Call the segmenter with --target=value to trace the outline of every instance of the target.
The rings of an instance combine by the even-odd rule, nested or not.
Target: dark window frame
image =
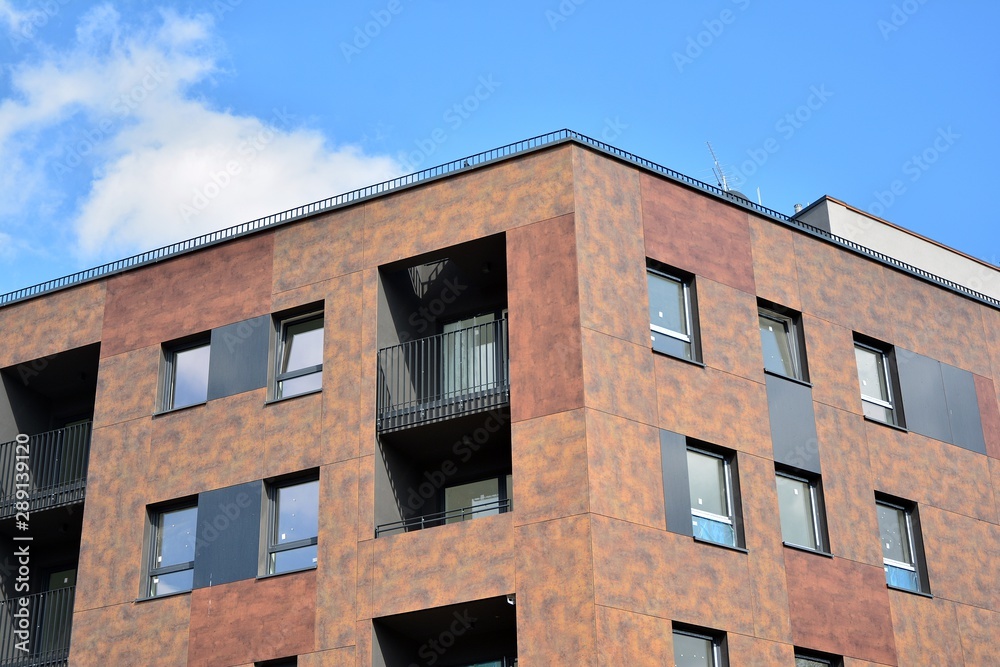
[[[727,500],[730,516],[726,517],[733,529],[735,544],[722,543],[695,536],[696,540],[728,548],[745,549],[745,536],[739,475],[738,457],[736,451],[688,438],[686,445],[686,450],[719,459],[723,461],[726,484]],[[702,511],[709,519],[714,520],[715,514]],[[697,516],[694,507],[690,507],[691,517]],[[690,494],[691,478],[689,470],[688,475],[689,496]]]
[[[273,360],[270,371],[272,378],[268,383],[271,400],[280,400],[322,391],[322,381],[323,361],[317,364],[290,371],[283,371],[285,352],[289,340],[287,328],[301,323],[320,320],[325,342],[325,309],[322,301],[272,315],[274,329]],[[287,381],[319,373],[321,387],[285,395],[282,384]]]
[[[867,403],[889,410],[892,417],[892,421],[886,421],[866,414],[865,418],[875,422],[898,428],[905,429],[905,418],[902,404],[898,370],[894,346],[860,334],[854,333],[854,346],[855,350],[859,349],[879,355],[880,364],[886,377],[886,385],[888,396],[888,401],[883,399],[865,395],[864,391],[860,384],[860,373],[858,368],[859,392],[862,404]]]
[[[785,373],[766,369],[764,371],[809,384],[809,376],[805,340],[801,313],[762,299],[758,299],[758,320],[762,317],[782,324],[786,326],[794,374],[790,376]]]
[[[279,572],[275,572],[272,565],[272,555],[318,545],[319,526],[317,523],[317,535],[278,545],[276,538],[278,517],[277,512],[278,491],[283,488],[314,481],[321,485],[319,469],[312,469],[266,480],[262,497],[266,507],[261,513],[262,530],[266,539],[261,540],[261,556],[259,566],[260,576],[276,576],[293,572],[307,571],[317,568],[318,564]],[[319,514],[319,504],[322,491],[320,485],[317,497],[317,514]]]
[[[897,590],[925,596],[931,596],[927,565],[917,503],[909,500],[875,491],[876,512],[878,507],[882,506],[903,512],[906,520],[908,544],[913,561],[912,568],[916,576],[917,590],[893,585],[887,582],[887,587]],[[883,551],[883,566],[889,565],[906,569],[910,569],[909,564],[885,558]],[[879,525],[879,539],[881,548],[883,540]]]
[[[804,649],[796,647],[794,651],[794,657],[796,660],[801,659],[813,661],[831,667],[843,667],[843,657],[823,652]]]
[[[208,382],[207,378],[205,389],[206,396],[205,400],[179,406],[175,405],[176,365],[177,354],[183,352],[203,347],[207,347],[211,356],[211,332],[209,331],[161,344],[161,367],[159,387],[158,413],[167,412],[205,404],[208,396]]]
[[[179,594],[189,593],[193,588],[181,591],[174,591],[167,593],[153,594],[152,590],[155,578],[160,576],[189,570],[193,572],[198,551],[197,536],[197,518],[198,500],[197,495],[147,507],[144,547],[145,556],[143,560],[144,566],[140,599],[151,599]],[[156,564],[157,553],[156,544],[159,531],[159,520],[163,515],[192,508],[196,510],[195,556],[195,560],[170,565],[161,567]]]
[[[441,487],[438,493],[438,502],[439,512],[444,513],[448,511],[446,504],[446,493],[448,489],[459,487],[469,484],[497,479],[498,489],[498,514],[513,512],[512,472],[503,472],[498,474],[468,479]],[[470,514],[466,517],[463,513],[462,522],[477,518],[476,514]],[[508,486],[507,477],[511,477],[511,482]],[[447,518],[444,523],[448,523]]]
[[[786,541],[783,536],[783,543],[793,547],[823,554],[829,554],[830,550],[828,524],[826,519],[825,502],[822,485],[822,479],[820,475],[781,464],[775,464],[775,477],[783,477],[807,484],[811,493],[813,533],[817,544],[815,548],[808,546]],[[784,529],[779,506],[779,523],[781,523],[783,534]]]
[[[683,290],[683,296],[687,333],[675,331],[655,325],[650,321],[650,334],[659,334],[671,338],[687,345],[690,352],[690,357],[679,355],[664,349],[657,349],[654,336],[650,335],[653,349],[657,353],[686,361],[702,364],[702,352],[700,340],[700,332],[695,281],[695,275],[665,265],[652,259],[647,259],[646,271],[647,277],[651,275],[680,284]],[[647,284],[647,300],[651,298]]]
[[[678,622],[673,622],[672,627],[672,638],[678,635],[682,635],[699,639],[710,641],[713,649],[713,667],[729,667],[728,646],[727,636],[725,632]],[[676,658],[676,646],[674,650]]]

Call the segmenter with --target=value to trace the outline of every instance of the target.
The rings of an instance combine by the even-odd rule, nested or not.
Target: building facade
[[[0,298],[0,439],[2,574],[0,665],[274,666],[839,665],[1000,665],[1000,303],[981,291],[864,247],[864,237],[844,240],[813,220],[787,217],[574,133],[563,131]],[[1000,285],[1000,272],[978,262],[979,277]]]

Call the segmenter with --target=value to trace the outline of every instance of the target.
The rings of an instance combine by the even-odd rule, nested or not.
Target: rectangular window
[[[210,342],[206,336],[181,344],[164,346],[161,394],[161,410],[165,411],[206,402],[208,393]]]
[[[842,660],[840,657],[818,652],[796,649],[795,654],[795,667],[842,667]]]
[[[855,352],[864,416],[888,424],[903,426],[894,396],[894,388],[897,384],[893,360],[888,351],[855,341]]]
[[[674,651],[674,667],[725,667],[727,659],[724,643],[724,637],[720,634],[695,628],[686,628],[682,629],[675,627],[672,634]]]
[[[150,512],[151,538],[149,552],[148,580],[147,595],[151,597],[192,590],[193,582],[197,519],[197,505],[193,504]]]
[[[829,551],[826,545],[822,498],[818,478],[798,475],[789,471],[777,470],[776,481],[783,541],[788,544],[818,551]]]
[[[278,399],[320,390],[322,386],[324,319],[322,311],[306,314],[281,320],[278,329],[278,339],[276,361],[274,398]]]
[[[507,316],[507,310],[487,313],[442,324],[442,340],[441,383],[444,395],[450,398],[492,387],[503,374],[501,364],[503,349],[497,346],[503,345],[500,326]]]
[[[758,315],[765,371],[803,381],[807,380],[805,368],[804,348],[800,332],[800,319],[797,314],[782,314],[773,309],[760,307]]]
[[[877,497],[876,503],[884,566],[887,584],[892,587],[917,592],[927,592],[926,582],[922,559],[922,549],[919,539],[919,527],[915,514],[915,507],[911,504],[891,499]]]
[[[648,293],[649,299],[651,339],[653,349],[658,352],[694,361],[699,360],[699,355],[694,308],[694,300],[692,280],[650,266],[647,270]]]
[[[445,516],[445,523],[454,523],[510,511],[511,474],[464,484],[447,487],[444,492]]]
[[[268,509],[267,574],[274,574],[312,568],[317,566],[318,531],[319,480],[314,477],[273,484],[268,487]]]
[[[740,537],[736,517],[736,501],[733,482],[732,455],[712,452],[700,449],[689,448],[687,452],[688,473],[693,534],[697,538],[729,546],[740,546]]]

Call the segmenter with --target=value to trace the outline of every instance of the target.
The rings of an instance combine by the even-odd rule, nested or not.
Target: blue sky
[[[46,0],[0,0],[0,293],[565,126],[714,184],[709,140],[732,185],[782,213],[827,194],[987,261],[1000,263],[1000,232],[991,196],[1000,141],[997,122],[1000,87],[1000,3],[931,0],[847,0],[837,3],[766,3],[761,0],[611,3],[604,0],[511,0],[501,3],[463,3],[426,0],[273,3],[260,0],[181,2]]]

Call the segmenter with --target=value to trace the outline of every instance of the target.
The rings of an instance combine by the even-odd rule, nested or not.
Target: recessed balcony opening
[[[506,270],[505,236],[500,234],[382,267],[380,273],[378,344],[378,431],[388,432],[506,405],[509,401]]]
[[[376,537],[380,537],[478,519],[513,511],[510,414],[508,407],[380,435],[375,480],[376,508]]]
[[[516,611],[514,595],[508,595],[374,619],[373,667],[408,667],[413,664],[424,665],[432,664],[441,667],[514,667],[517,663]]]

